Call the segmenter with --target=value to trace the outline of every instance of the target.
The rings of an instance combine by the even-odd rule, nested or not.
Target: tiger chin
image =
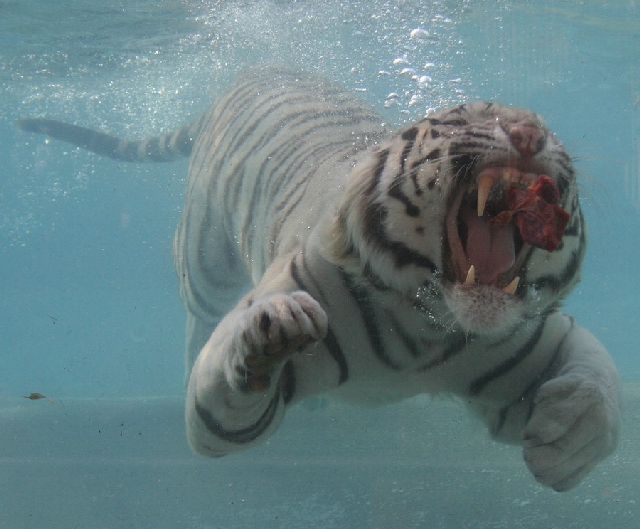
[[[524,304],[512,295],[490,286],[478,286],[468,287],[458,284],[444,291],[447,305],[460,326],[467,331],[473,333],[484,332],[488,334],[498,334],[503,333],[522,322],[524,311]]]
[[[578,280],[586,246],[586,231],[578,197],[577,173],[563,146],[535,113],[487,102],[465,104],[433,114],[395,133],[373,109],[342,88],[314,76],[275,68],[260,68],[246,75],[204,115],[173,133],[137,141],[120,140],[110,134],[45,118],[25,119],[18,123],[25,131],[45,134],[120,161],[164,161],[190,156],[189,177],[184,210],[174,241],[174,257],[187,314],[187,365],[186,428],[192,449],[207,456],[221,456],[262,443],[274,433],[291,405],[318,393],[365,404],[389,403],[425,393],[453,393],[484,421],[494,439],[520,445],[525,463],[537,481],[558,491],[573,488],[616,447],[620,422],[618,373],[604,345],[559,308]]]

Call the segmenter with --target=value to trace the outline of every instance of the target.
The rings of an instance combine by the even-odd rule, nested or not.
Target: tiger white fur
[[[275,431],[289,406],[319,392],[366,404],[386,403],[425,393],[456,394],[483,418],[494,438],[522,445],[525,462],[538,481],[559,491],[573,487],[616,446],[620,422],[617,372],[605,348],[586,330],[558,310],[562,300],[576,284],[585,248],[585,231],[571,159],[538,117],[527,111],[486,103],[468,104],[434,114],[392,135],[374,111],[348,93],[315,77],[277,69],[259,69],[245,77],[202,118],[172,134],[138,142],[123,141],[98,132],[46,119],[22,120],[21,128],[68,141],[103,155],[128,161],[167,160],[177,155],[191,155],[184,213],[175,238],[174,250],[181,291],[188,312],[186,426],[191,447],[202,455],[219,456],[263,442]],[[548,175],[559,191],[558,205],[571,215],[557,250],[548,251],[525,242],[511,223],[499,230],[488,226],[490,213],[472,215],[478,200],[478,179],[487,174],[510,181]],[[502,201],[499,181],[488,200],[492,204]]]

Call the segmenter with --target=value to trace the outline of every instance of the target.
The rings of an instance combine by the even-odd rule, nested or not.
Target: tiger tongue
[[[468,259],[475,267],[477,281],[482,284],[495,284],[499,275],[510,269],[515,261],[515,253],[513,227],[513,223],[507,223],[503,225],[497,225],[490,223],[486,217],[478,217],[476,212],[468,208],[464,213],[464,220],[467,226],[467,232],[466,251]]]

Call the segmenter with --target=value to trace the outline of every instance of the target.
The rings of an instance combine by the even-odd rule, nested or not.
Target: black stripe
[[[328,128],[333,128],[338,129],[342,132],[346,126],[351,127],[370,120],[370,116],[366,115],[362,116],[348,116],[343,120],[334,119],[330,120],[324,119],[318,119],[327,117],[326,114],[322,116],[311,116],[312,119],[302,121],[295,126],[300,126],[307,121],[314,121],[313,125],[302,130],[289,131],[296,137],[302,138],[302,144],[308,142],[312,152],[308,153],[309,149],[303,150],[296,149],[294,158],[289,157],[282,162],[290,164],[284,172],[280,174],[278,178],[268,178],[269,183],[274,187],[274,191],[268,191],[267,195],[269,200],[278,194],[281,188],[288,183],[291,178],[297,173],[297,169],[307,163],[309,158],[333,146],[338,147],[348,142],[350,146],[353,140],[351,138],[338,141],[328,142],[327,139],[335,137],[329,130],[329,134],[324,134],[322,140],[312,142],[308,139],[318,132]],[[282,164],[272,168],[272,174],[276,173]],[[314,158],[314,167],[319,166],[318,162]],[[273,154],[269,152],[264,155],[269,156]],[[299,164],[294,167],[295,160]]]
[[[566,227],[564,232],[564,236],[576,236],[581,233],[582,227],[582,219],[580,214],[576,215],[574,213],[573,221]]]
[[[388,191],[388,196],[396,199],[403,203],[405,207],[405,213],[411,217],[417,217],[420,212],[420,208],[414,204],[402,190],[402,184],[406,178],[405,165],[407,159],[414,145],[414,139],[417,133],[417,129],[415,127],[402,134],[403,139],[407,140],[400,155],[400,166],[397,174],[389,186]],[[422,192],[414,183],[415,190]]]
[[[378,186],[388,158],[390,151],[389,149],[383,149],[377,153],[378,161],[375,168],[371,182],[367,190],[367,196],[372,197],[375,191]]]
[[[343,110],[333,111],[327,110],[327,104],[317,104],[316,100],[308,94],[303,98],[291,98],[272,107],[268,113],[274,113],[279,108],[294,102],[308,100],[309,104],[308,108],[299,112],[287,113],[280,119],[276,119],[260,137],[250,145],[249,151],[255,151],[261,149],[276,137],[278,132],[290,135],[297,134],[294,129],[310,121],[324,121],[328,118],[345,117],[350,124],[357,124],[364,120],[369,120],[373,119],[371,112],[362,111],[358,108],[347,108]],[[232,154],[238,150],[246,140],[252,137],[255,130],[267,120],[268,114],[255,118],[254,124],[245,131],[236,141],[231,143],[226,153]]]
[[[556,151],[556,155],[555,162],[562,167],[562,169],[566,172],[569,177],[575,177],[575,171],[573,165],[569,156],[563,151]],[[569,178],[566,179],[569,180]]]
[[[275,216],[275,220],[273,221],[269,240],[276,241],[272,249],[276,250],[278,241],[282,226],[302,201],[306,194],[306,191],[312,180],[313,176],[327,159],[333,158],[336,159],[344,151],[351,151],[354,147],[341,140],[330,144],[324,144],[319,147],[315,147],[309,152],[308,156],[314,157],[314,163],[312,168],[308,172],[303,174],[299,177],[297,182],[291,182],[289,186],[289,190],[275,207],[271,207],[271,215]],[[306,157],[299,164],[300,169],[306,162]],[[255,224],[251,226],[251,230],[255,230]],[[294,169],[292,176],[298,174]],[[292,167],[287,170],[291,171]]]
[[[554,152],[559,156],[566,162],[571,163],[571,158],[568,154],[564,149],[561,149]]]
[[[210,112],[209,125],[206,130],[201,133],[201,137],[208,141],[198,141],[198,156],[201,150],[205,151],[201,166],[209,169],[209,174],[218,175],[222,173],[221,168],[225,160],[224,152],[222,146],[216,149],[211,149],[212,139],[217,138],[229,142],[229,136],[237,124],[249,121],[253,108],[252,104],[260,90],[261,83],[254,82],[238,87],[218,102]],[[219,178],[210,179],[217,182]],[[219,162],[213,162],[217,158]]]
[[[583,230],[581,234],[580,245],[578,249],[572,252],[571,256],[567,264],[563,270],[559,275],[544,275],[532,282],[532,286],[536,289],[550,289],[553,293],[558,292],[561,288],[570,283],[580,268],[582,262],[584,251],[584,239],[583,239],[585,231]]]
[[[421,195],[423,191],[420,186],[417,179],[418,167],[422,165],[427,162],[436,161],[441,157],[441,152],[440,148],[435,148],[428,153],[424,156],[412,162],[410,170],[410,175],[414,185],[414,190],[417,195]],[[429,181],[427,186],[429,190],[432,190],[435,184],[435,177]]]
[[[58,140],[63,141],[102,156],[121,161],[132,162],[142,162],[146,161],[161,162],[173,161],[177,155],[182,154],[189,155],[191,144],[190,141],[187,148],[182,144],[182,149],[165,152],[161,152],[160,145],[172,134],[132,141],[123,140],[103,132],[54,120],[44,119],[38,119],[26,119],[18,121],[18,126],[26,131],[45,134]]]
[[[358,307],[365,327],[372,350],[377,358],[388,367],[395,370],[400,370],[402,367],[392,360],[387,353],[380,332],[375,311],[371,303],[366,289],[359,287],[344,270],[340,269],[340,274],[344,284]]]
[[[287,361],[284,366],[281,378],[282,395],[285,404],[289,404],[294,396],[295,395],[296,385],[295,371],[294,366],[292,361]]]
[[[201,405],[196,396],[194,404],[196,412],[210,433],[222,440],[238,444],[248,443],[256,439],[263,434],[272,422],[278,407],[280,400],[280,392],[278,391],[274,396],[265,411],[255,423],[247,427],[237,430],[226,430],[213,416],[209,411]]]
[[[266,162],[271,161],[273,164],[273,153],[282,153],[282,161],[263,174],[259,171],[252,187],[250,202],[241,230],[243,243],[249,245],[256,226],[254,213],[257,209],[257,201],[264,199],[268,203],[292,177],[298,174],[296,170],[308,162],[309,157],[331,149],[346,145],[348,140],[341,140],[327,143],[323,142],[318,145],[313,143],[306,149],[300,149],[286,140],[273,150],[262,154],[263,162],[260,170],[266,169]],[[294,135],[303,139],[298,141],[301,148],[310,136],[326,128],[339,127],[346,125],[353,125],[368,122],[374,123],[372,116],[368,114],[360,114],[354,111],[345,121],[326,121],[326,114],[307,114],[303,111],[297,115],[305,117],[293,126],[297,127],[309,121],[317,122]],[[255,150],[251,149],[237,164],[242,166],[250,156],[255,155]],[[292,186],[291,193],[299,192],[299,185]],[[281,174],[274,176],[287,163],[287,169]],[[260,142],[253,145],[257,149],[261,148]],[[317,169],[318,161],[310,173],[311,174]],[[297,153],[294,158],[285,153]],[[279,231],[280,222],[278,226],[274,226],[274,231]],[[273,137],[282,129],[278,127]],[[334,156],[336,152],[329,152],[329,156]],[[280,219],[286,218],[279,212]],[[309,182],[304,182],[305,189]],[[235,206],[229,202],[230,206]],[[347,143],[351,146],[352,142]]]
[[[253,254],[251,249],[254,237],[255,230],[258,224],[264,224],[258,220],[257,213],[262,213],[263,216],[268,214],[268,212],[259,208],[260,201],[266,196],[266,188],[269,184],[269,176],[272,172],[264,174],[261,172],[256,173],[255,177],[250,181],[250,191],[249,206],[245,208],[245,214],[239,230],[242,243],[245,248],[249,248],[249,253]],[[229,214],[233,215],[237,215],[238,203],[229,203],[231,210]],[[264,156],[263,167],[269,160],[270,156]],[[251,153],[244,157],[248,158]]]
[[[446,115],[449,116],[453,114],[460,114],[467,109],[465,104],[461,104],[461,105],[451,109],[446,112]]]
[[[448,344],[441,355],[437,358],[431,360],[416,370],[421,372],[436,368],[444,364],[453,357],[462,352],[473,339],[473,335],[468,337],[463,333],[455,333],[447,337]]]
[[[401,137],[402,139],[408,141],[408,142],[412,142],[414,141],[416,137],[418,132],[418,128],[414,126],[402,132]]]
[[[234,129],[230,130],[228,143],[232,149],[237,140],[243,141],[243,137],[247,136],[245,127],[252,127],[265,119],[275,110],[289,103],[294,103],[310,99],[310,95],[296,88],[288,87],[285,91],[270,85],[266,86],[263,78],[258,81],[239,86],[236,90],[228,95],[221,106],[228,115],[226,120],[220,120],[223,126],[233,125]],[[274,101],[278,102],[274,105],[266,106]]]
[[[157,162],[165,159],[166,155],[162,154],[161,149],[161,138],[155,137],[141,141],[138,145],[138,151],[143,150],[142,158]],[[140,156],[139,151],[137,156]]]
[[[551,362],[549,362],[548,369],[541,374],[538,378],[539,384],[531,389],[532,392],[537,389],[545,382],[550,379],[555,367],[557,367],[557,359],[560,357],[561,351],[565,341],[575,326],[575,320],[570,316],[571,324],[567,332],[560,341]],[[529,411],[527,414],[526,420],[528,421],[533,413],[534,404],[532,398],[529,404]]]
[[[263,90],[265,81],[259,80],[238,87],[217,103],[212,111],[210,120],[214,126],[207,130],[205,136],[209,141],[200,143],[206,150],[202,165],[210,169],[210,174],[217,175],[224,174],[222,169],[228,161],[227,159],[233,142],[237,135],[244,131],[246,126],[256,123],[255,111],[258,99],[263,106],[283,95],[282,93],[271,90]],[[217,149],[211,149],[211,141],[214,137],[222,140]],[[225,186],[224,180],[219,177],[210,179]],[[291,94],[283,94],[288,98]]]
[[[262,157],[263,161],[259,170],[256,174],[251,183],[251,193],[249,201],[249,207],[247,207],[245,217],[240,228],[241,237],[244,245],[250,245],[253,239],[253,235],[257,224],[255,214],[258,210],[258,201],[264,198],[270,181],[273,177],[274,172],[278,170],[281,164],[289,160],[289,153],[304,143],[300,140],[292,145],[285,142],[275,149]],[[271,168],[269,172],[265,172],[267,163],[274,161],[273,156],[284,152],[283,161],[275,167]],[[232,215],[237,211],[237,204],[230,204],[231,208],[229,214]],[[243,164],[250,154],[256,153],[249,153],[242,161]]]
[[[206,220],[198,228],[195,249],[191,249],[188,240],[191,234],[187,230],[187,234],[183,243],[185,253],[191,266],[197,266],[200,275],[211,288],[214,291],[222,287],[228,286],[229,282],[217,275],[208,262],[204,261],[206,255],[201,249],[206,247],[211,236],[210,230],[211,226]],[[224,243],[225,250],[218,255],[217,259],[225,261],[225,269],[232,270],[237,267],[236,251],[226,234],[218,233],[217,240]],[[205,220],[209,218],[212,205],[212,201],[207,201],[205,215]],[[192,215],[185,215],[187,226],[190,229]],[[200,298],[206,307],[209,304]]]
[[[389,149],[384,149],[378,153],[378,162],[375,168],[371,182],[366,192],[366,204],[363,214],[363,235],[365,239],[391,253],[397,266],[401,268],[410,264],[429,269],[433,274],[436,270],[436,266],[428,257],[409,248],[402,242],[390,240],[387,236],[383,225],[388,213],[387,209],[376,201],[375,191],[380,182],[381,177],[388,159]]]
[[[512,341],[514,337],[514,333],[507,333],[501,337],[491,342],[487,345],[487,349],[491,350],[495,350],[497,348],[502,347],[507,343]],[[542,314],[540,312],[536,311],[533,315],[529,314],[525,315],[522,324],[526,327],[535,324],[540,318]],[[552,311],[545,311],[543,316],[548,316]]]
[[[339,367],[339,374],[338,385],[345,383],[349,377],[348,365],[344,355],[337,339],[330,327],[329,328],[323,342],[325,346],[329,351],[331,356],[337,363]]]
[[[459,184],[465,184],[472,173],[477,161],[477,155],[461,149],[459,144],[455,144],[450,147],[449,152],[450,162],[452,169],[452,174]],[[455,193],[450,193],[451,199],[452,201]],[[478,154],[484,154],[482,152]]]
[[[468,125],[468,121],[467,121],[463,119],[452,119],[448,120],[442,121],[440,123],[441,125],[457,127],[463,127]]]
[[[364,263],[363,272],[364,279],[368,282],[370,286],[382,292],[387,291],[391,288],[383,280],[372,268],[370,262]]]
[[[264,193],[256,193],[257,183],[260,182],[262,186],[261,189],[266,185],[265,192],[266,194],[272,180],[279,184],[283,178],[271,178],[279,169],[281,165],[290,161],[290,156],[306,143],[304,136],[300,133],[299,138],[296,142],[283,142],[271,151],[260,155],[263,160],[258,171],[255,172],[255,176],[252,181],[253,195],[251,202],[251,207],[247,208],[247,218],[241,231],[244,235],[246,232],[246,221],[250,219],[252,210],[254,212],[254,198],[257,194],[262,197]],[[244,166],[249,159],[256,154],[260,146],[253,144],[246,152],[245,156],[238,162],[236,171],[240,168],[244,169]],[[231,208],[231,212],[235,211],[240,186],[236,185],[237,192],[233,196],[227,203]],[[266,168],[269,163],[273,163],[280,158],[281,162],[271,168],[269,172],[265,173]],[[270,130],[266,133],[274,138],[278,135],[279,129],[274,130]],[[272,110],[285,103],[289,103],[293,100],[289,100],[272,107]],[[244,140],[248,140],[249,134],[244,135]],[[229,153],[233,148],[231,145],[228,149]],[[294,97],[293,102],[297,101]],[[231,179],[228,176],[227,181]]]
[[[504,426],[508,412],[511,406],[518,402],[513,402],[508,405],[500,409],[498,413],[498,417],[496,422],[491,429],[490,433],[494,438],[498,435]]]
[[[507,149],[500,145],[496,145],[492,143],[481,142],[466,138],[466,134],[465,136],[460,136],[456,142],[452,144],[452,148],[458,152],[465,152],[474,151],[480,154],[485,154],[488,150],[497,151],[506,151]]]
[[[485,139],[495,143],[496,139],[492,134],[479,132],[477,131],[466,131],[463,135],[479,139]]]
[[[319,146],[315,145],[309,152],[307,156],[314,157],[314,162],[313,166],[309,171],[298,178],[298,182],[291,184],[289,190],[272,210],[278,216],[273,226],[272,233],[277,235],[281,227],[296,207],[305,194],[307,188],[311,181],[313,175],[322,165],[327,160],[332,158],[337,159],[341,158],[346,159],[354,152],[364,147],[354,146],[352,142],[345,142],[343,139],[335,142],[323,144]],[[291,172],[291,167],[287,170]],[[297,199],[293,199],[297,194]],[[303,162],[300,167],[305,164]]]
[[[564,201],[567,196],[567,191],[571,184],[572,179],[568,177],[563,173],[559,173],[556,179],[556,185],[557,183],[559,193]]]
[[[338,385],[340,385],[347,381],[349,376],[348,366],[346,359],[338,341],[329,324],[326,336],[323,340],[323,343],[338,366],[339,370]],[[295,259],[292,259],[290,269],[292,278],[297,285],[299,289],[304,291],[309,292],[304,283],[301,276]]]
[[[545,382],[551,378],[551,375],[558,366],[558,359],[559,359],[566,340],[575,327],[575,321],[573,317],[569,317],[570,321],[570,327],[559,342],[553,355],[545,368],[525,391],[522,395],[527,395],[531,394],[535,391]],[[533,398],[531,401],[529,412],[526,418],[527,422],[529,420],[533,411]]]
[[[295,131],[295,137],[302,138],[296,142],[302,145],[309,144],[304,151],[298,148],[290,149],[291,154],[295,153],[296,157],[292,159],[289,154],[283,156],[279,164],[272,168],[270,173],[274,174],[285,164],[290,164],[279,180],[288,180],[290,177],[289,173],[294,172],[296,168],[292,167],[295,160],[301,159],[304,161],[322,151],[334,147],[338,150],[343,150],[347,144],[356,151],[366,147],[366,141],[359,145],[354,143],[354,139],[346,129],[351,129],[353,125],[359,125],[365,122],[376,123],[374,119],[366,115],[362,117],[349,117],[344,120],[334,120],[330,121],[319,119],[309,127],[301,131]],[[329,133],[316,134],[327,128],[339,128],[338,141],[328,141],[335,140],[336,135]],[[275,158],[274,154],[283,151],[280,146],[264,154],[265,158]],[[309,138],[315,135],[322,139],[315,138],[314,142],[310,142]],[[284,141],[284,146],[290,145],[292,141]],[[314,160],[314,165],[319,167],[320,163]]]
[[[281,208],[286,206],[286,210],[282,210],[278,208],[273,209],[273,211],[278,212],[278,217],[273,221],[268,239],[272,242],[268,259],[273,260],[279,248],[281,228],[289,217],[302,201],[306,193],[307,188],[310,183],[310,179],[304,179],[301,185],[293,188],[291,192],[287,196],[287,200],[281,202]],[[297,197],[293,199],[295,192],[299,193]],[[252,233],[255,226],[252,226]]]
[[[579,240],[579,251],[580,255],[578,256],[579,266],[583,259],[586,252],[586,233],[584,217],[581,208],[577,211],[579,211],[580,220],[582,228]]]
[[[543,369],[531,382],[519,396],[501,409],[498,415],[498,420],[490,433],[496,437],[504,426],[510,408],[526,400],[532,399],[534,392],[545,382],[549,379],[552,372],[556,367],[557,361],[560,356],[561,350],[568,336],[573,330],[575,323],[573,318],[570,318],[570,327],[559,342],[554,352],[551,356],[547,364]],[[533,406],[530,406],[530,410],[526,420],[528,420],[533,409]]]
[[[311,109],[285,115],[281,120],[273,119],[272,115],[278,115],[278,109],[305,102],[315,106],[316,100],[311,94],[299,94],[295,93],[289,94],[276,93],[260,100],[260,106],[253,105],[252,113],[240,125],[229,141],[229,146],[225,155],[231,155],[238,151],[249,140],[254,141],[246,150],[254,151],[259,149],[271,140],[277,132],[287,130],[287,123],[299,116],[309,114]],[[270,124],[265,132],[256,138],[253,132],[265,123]],[[284,98],[266,109],[265,104],[279,98]],[[260,109],[260,113],[256,115],[256,108]]]
[[[425,351],[419,348],[411,336],[396,318],[388,309],[384,312],[391,324],[391,328],[397,333],[406,349],[414,359],[419,357]]]
[[[540,323],[532,335],[523,346],[518,349],[510,358],[496,366],[483,375],[479,377],[470,384],[468,392],[471,396],[476,396],[485,389],[487,385],[498,378],[503,376],[520,364],[534,349],[542,334],[546,323],[546,316]]]
[[[211,149],[212,139],[217,138],[228,142],[230,135],[237,123],[245,122],[249,119],[246,115],[251,113],[253,108],[252,104],[262,92],[264,80],[252,77],[245,79],[243,83],[237,85],[215,104],[208,114],[206,127],[202,127],[200,136],[208,141],[198,141],[197,150],[194,154],[194,158],[202,158],[200,166],[208,169],[207,174],[220,174],[223,160],[220,155],[222,150],[221,145],[216,149]],[[218,177],[210,180],[218,181]],[[219,161],[214,164],[216,157]]]
[[[187,275],[187,277],[179,277],[179,281],[184,285],[187,290],[187,297],[192,299],[193,303],[189,303],[190,310],[194,310],[197,306],[200,318],[206,321],[213,315],[220,316],[219,311],[211,302],[210,296],[205,296],[201,288],[192,288],[195,275],[192,268],[196,266],[200,276],[211,290],[225,289],[229,287],[228,283],[215,277],[207,267],[201,262],[202,254],[200,251],[192,251],[190,242],[191,232],[191,215],[187,214],[183,216],[183,225],[181,228],[184,235],[182,238],[181,259],[183,264],[182,269],[182,273]],[[198,231],[198,238],[195,242],[195,247],[200,248],[201,241],[205,236],[205,227],[203,224]],[[224,253],[225,258],[232,259],[234,253],[229,245],[229,251]],[[194,302],[196,307],[192,306]]]

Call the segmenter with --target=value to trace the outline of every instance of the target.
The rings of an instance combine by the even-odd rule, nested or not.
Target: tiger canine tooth
[[[474,265],[471,265],[467,273],[466,279],[465,280],[464,285],[474,285],[476,280],[475,269]]]
[[[492,188],[494,184],[494,178],[489,174],[485,174],[480,176],[478,183],[477,202],[477,214],[479,217],[483,216],[487,200]]]
[[[519,284],[520,278],[519,276],[516,276],[507,286],[502,289],[505,293],[512,295],[514,295],[517,288]]]

